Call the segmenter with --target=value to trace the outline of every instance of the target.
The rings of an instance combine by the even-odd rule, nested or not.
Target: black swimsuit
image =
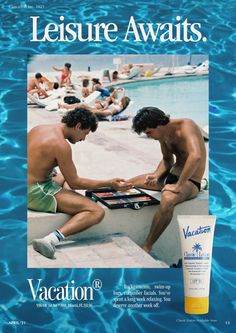
[[[165,184],[176,184],[178,181],[179,177],[171,173],[168,173],[167,178],[166,176]],[[201,184],[198,182],[191,179],[188,180],[190,181],[198,188],[199,192],[201,188]]]

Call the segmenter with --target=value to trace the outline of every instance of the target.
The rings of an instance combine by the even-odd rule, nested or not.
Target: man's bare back
[[[66,141],[63,135],[62,127],[57,125],[41,125],[34,128],[29,132],[28,137],[28,185],[37,182],[42,182],[48,180],[50,175],[52,171],[58,164],[56,158],[56,153],[61,144]]]
[[[35,78],[29,78],[28,82],[27,89],[28,92],[34,89],[40,89],[39,83],[37,79]]]

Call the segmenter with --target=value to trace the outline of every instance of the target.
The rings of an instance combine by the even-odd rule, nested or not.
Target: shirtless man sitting
[[[59,85],[57,82],[52,82],[45,77],[40,73],[36,73],[34,78],[30,78],[28,81],[27,92],[32,95],[35,93],[38,93],[41,98],[45,98],[48,97],[47,91],[49,90],[58,89]],[[43,85],[44,83],[45,89],[44,89],[39,85]]]
[[[143,245],[145,251],[150,252],[154,243],[155,243],[164,231],[171,221],[175,205],[187,200],[195,198],[200,191],[201,181],[205,169],[206,157],[206,151],[203,137],[198,126],[191,119],[171,119],[162,111],[155,107],[143,107],[136,115],[133,120],[133,129],[139,134],[143,132],[149,137],[159,141],[163,157],[154,172],[138,176],[129,180],[135,186],[162,192],[161,201],[159,208],[154,216],[150,232]]]
[[[50,125],[40,125],[33,128],[28,135],[28,208],[33,210],[52,213],[61,212],[72,215],[71,219],[60,228],[41,239],[32,240],[34,249],[46,257],[53,258],[55,251],[55,246],[67,236],[80,232],[92,226],[101,222],[104,216],[104,212],[103,208],[87,198],[72,190],[81,189],[93,189],[103,187],[111,187],[116,190],[124,191],[131,188],[131,184],[122,179],[118,178],[107,180],[96,180],[79,177],[72,159],[72,150],[69,143],[74,144],[85,139],[90,132],[96,131],[97,127],[97,121],[95,115],[83,106],[67,113],[62,119],[61,123]],[[62,174],[55,175],[53,169],[58,166]]]

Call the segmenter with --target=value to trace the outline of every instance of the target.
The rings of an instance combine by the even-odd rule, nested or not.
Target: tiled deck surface
[[[76,241],[66,241],[57,247],[56,256],[55,254],[56,259],[49,259],[42,256],[33,249],[32,245],[28,245],[28,268],[169,268],[164,262],[156,260],[144,251],[129,238],[126,236],[119,235],[115,236],[111,235],[97,240],[93,239]]]

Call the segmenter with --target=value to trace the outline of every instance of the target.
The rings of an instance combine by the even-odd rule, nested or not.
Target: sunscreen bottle
[[[184,286],[185,302],[185,312],[188,314],[206,314],[209,310],[209,297],[210,277],[213,239],[216,217],[209,215],[180,215],[176,217],[178,221],[183,267]]]

